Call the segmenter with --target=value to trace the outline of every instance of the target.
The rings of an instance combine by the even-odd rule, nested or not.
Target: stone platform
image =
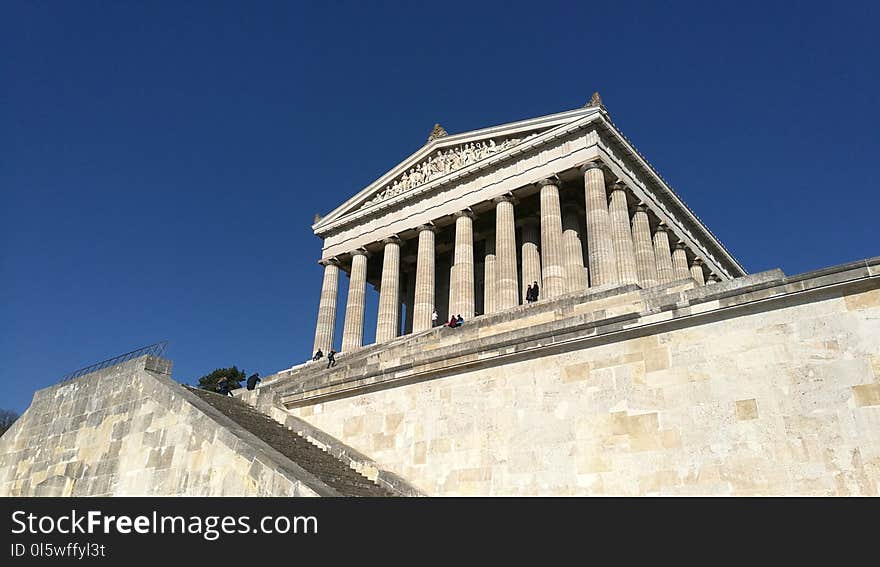
[[[469,320],[461,329],[437,328],[338,356],[339,365],[328,370],[322,360],[268,377],[260,390],[243,393],[246,400],[281,419],[291,415],[339,439],[430,494],[878,494],[880,483],[880,257],[791,277],[775,270],[702,287],[687,279],[644,290],[631,286],[593,290]]]

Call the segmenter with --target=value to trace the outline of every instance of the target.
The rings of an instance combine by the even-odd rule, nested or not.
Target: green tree
[[[9,429],[18,418],[20,416],[15,412],[10,410],[0,409],[0,436],[4,433]]]
[[[221,377],[226,376],[229,382],[231,390],[241,387],[241,382],[246,380],[246,375],[244,370],[239,370],[236,366],[226,368],[219,368],[208,374],[199,378],[198,385],[199,388],[216,392],[217,390],[217,384]]]

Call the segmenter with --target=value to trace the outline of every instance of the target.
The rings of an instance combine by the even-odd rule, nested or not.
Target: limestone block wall
[[[35,393],[31,406],[0,439],[0,496],[193,495],[233,495],[311,496],[334,493],[331,489],[170,379],[171,362],[151,357],[143,357]]]
[[[484,358],[445,372],[443,376],[352,392],[344,382],[337,385],[338,397],[299,398],[288,411],[374,459],[431,495],[747,494],[880,495],[880,261],[870,262],[767,283],[719,293],[714,286],[690,290],[690,303],[679,296],[651,300],[666,307],[645,311],[624,330],[588,341],[564,343],[492,365],[488,344]],[[418,374],[418,359],[407,365],[406,373]]]

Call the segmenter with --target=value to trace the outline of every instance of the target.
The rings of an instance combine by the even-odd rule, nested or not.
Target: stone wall
[[[716,494],[880,495],[880,258],[787,279],[779,270],[702,288],[681,282],[662,288],[613,295],[570,297],[468,322],[461,330],[439,329],[382,347],[369,347],[328,372],[317,365],[269,378],[260,395],[282,401],[293,415],[338,438],[432,495]]]
[[[31,406],[0,439],[0,496],[201,495],[233,495],[299,496],[336,495],[329,487],[170,379],[171,362],[157,358],[142,357],[35,393]]]

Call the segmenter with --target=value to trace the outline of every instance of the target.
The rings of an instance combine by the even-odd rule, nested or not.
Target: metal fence
[[[147,355],[159,357],[163,356],[166,350],[168,343],[167,341],[162,341],[106,360],[105,360],[77,370],[66,375],[60,380],[61,383],[78,378],[87,374],[113,366]]]

